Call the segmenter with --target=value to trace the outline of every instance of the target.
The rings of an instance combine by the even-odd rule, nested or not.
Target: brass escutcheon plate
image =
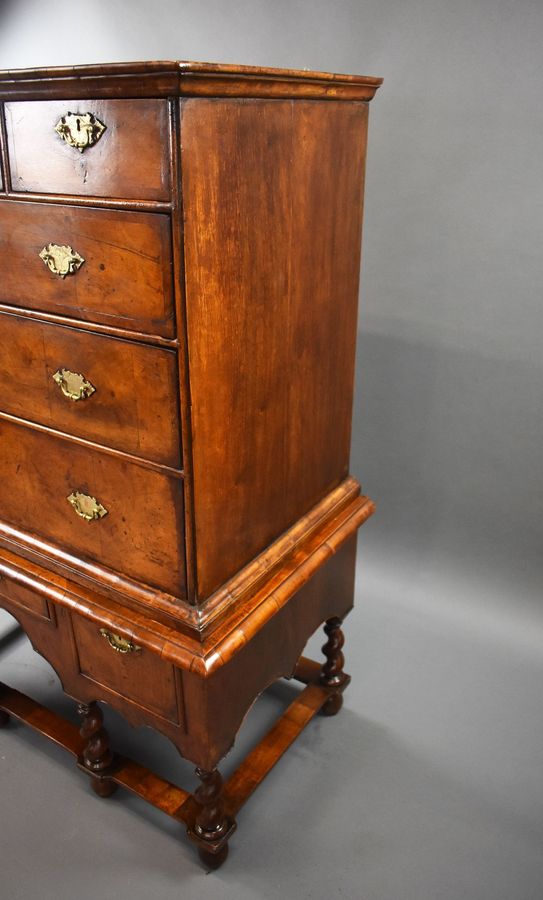
[[[67,498],[77,515],[87,521],[99,520],[108,514],[108,510],[94,497],[85,494],[79,491],[73,491]]]
[[[129,639],[123,637],[104,628],[100,628],[100,633],[108,642],[111,648],[117,652],[123,654],[132,653],[141,651],[141,647],[135,644]]]
[[[75,402],[89,398],[97,389],[81,374],[72,372],[63,368],[55,372],[52,377],[55,382],[60,388],[65,397]]]
[[[64,278],[68,275],[74,274],[78,271],[85,261],[83,257],[69,245],[58,245],[51,242],[40,251],[39,256],[52,273]]]
[[[69,111],[62,116],[55,126],[56,133],[70,146],[81,152],[97,143],[106,129],[106,127],[92,112],[78,113],[73,113]]]

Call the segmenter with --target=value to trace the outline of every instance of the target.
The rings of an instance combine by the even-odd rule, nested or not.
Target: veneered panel
[[[79,208],[72,206],[0,200],[0,255],[4,262],[0,284],[0,300],[6,303],[113,326],[172,337],[175,331],[172,297],[172,283],[169,217],[159,214]],[[84,262],[76,272],[63,278],[48,269],[38,254],[51,243],[69,246],[83,258]]]
[[[367,109],[366,103],[238,100],[188,100],[181,103],[181,131],[186,269],[186,293],[190,362],[197,569],[200,596],[204,598],[344,479],[348,468],[356,327]]]
[[[76,101],[67,99],[5,103],[5,113],[12,189],[16,191],[154,200],[168,200],[170,192],[168,142],[168,104],[166,100],[109,100],[87,99]],[[92,113],[106,128],[98,142],[82,151],[67,144],[56,132],[54,127],[68,112],[75,113]]]
[[[0,483],[5,486],[0,495],[0,520],[33,535],[41,536],[65,550],[185,600],[185,581],[183,519],[183,488],[181,479],[156,472],[142,466],[43,432],[0,418]],[[86,521],[77,515],[67,499],[75,490],[96,498],[108,511],[106,516],[95,521]]]
[[[0,312],[0,410],[19,417],[173,467],[181,468],[179,441],[177,359],[173,351],[108,337],[63,326],[49,324]],[[95,390],[89,397],[75,401],[66,397],[52,376],[63,369],[83,375]]]

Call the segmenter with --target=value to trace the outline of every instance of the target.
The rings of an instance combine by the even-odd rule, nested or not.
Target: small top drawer
[[[168,105],[166,100],[90,100],[77,100],[8,102],[5,106],[12,190],[16,191],[164,201],[170,197],[168,146]]]

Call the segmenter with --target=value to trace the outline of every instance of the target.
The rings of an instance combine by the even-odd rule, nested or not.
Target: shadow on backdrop
[[[372,552],[388,557],[392,566],[409,557],[412,567],[446,565],[486,578],[515,603],[526,599],[540,608],[543,577],[540,537],[543,514],[543,494],[536,476],[541,467],[540,451],[543,441],[539,368],[535,365],[452,347],[385,335],[373,330],[368,320],[359,341],[357,391],[351,469],[377,504],[377,513],[363,530],[367,548],[366,559],[371,565]]]

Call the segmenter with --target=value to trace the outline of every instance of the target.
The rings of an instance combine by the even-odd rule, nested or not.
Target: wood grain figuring
[[[0,493],[0,607],[16,619],[36,650],[52,667],[83,719],[81,729],[0,682],[0,728],[18,718],[72,753],[96,794],[105,798],[121,785],[184,825],[208,870],[224,863],[236,824],[234,816],[317,713],[335,716],[351,678],[344,671],[342,622],[353,607],[357,531],[375,509],[348,472],[368,107],[381,78],[219,64],[168,61],[0,71]],[[108,704],[134,726],[155,728],[194,766],[201,783],[191,794],[114,751],[105,727],[101,704]],[[307,685],[226,782],[218,769],[259,695],[281,677]],[[69,113],[92,113],[107,127],[98,141],[79,152],[55,132],[56,122]],[[326,639],[320,663],[301,656],[308,640],[324,623]],[[82,147],[87,133],[80,131],[64,135]],[[78,271],[53,272],[68,257]],[[92,119],[92,139],[101,130]]]
[[[11,489],[2,491],[0,499],[0,519],[29,533],[36,533],[87,559],[100,561],[103,565],[179,597],[185,597],[182,518],[183,514],[182,483],[178,480],[112,457],[0,419],[0,481]],[[91,522],[79,518],[66,499],[75,489],[97,498],[109,512],[105,518]]]
[[[183,255],[184,243],[183,201],[180,189],[181,181],[181,151],[179,138],[180,124],[179,105],[173,101],[171,105],[172,123],[172,180],[177,187],[172,196],[171,222],[172,230],[172,257],[177,275],[174,286],[174,297],[178,339],[178,350],[177,357],[180,392],[180,417],[183,452],[183,463],[185,491],[185,555],[186,563],[187,595],[191,605],[197,606],[196,573],[193,506],[192,452],[191,408],[189,372],[189,352],[186,321],[186,312],[183,271],[184,259]]]
[[[0,572],[0,595],[26,612],[29,612],[49,622],[54,621],[54,615],[45,596],[30,587],[6,577]]]
[[[88,322],[65,316],[13,306],[0,302],[0,313],[15,314],[28,319],[60,325],[68,325],[89,332],[142,342],[151,345],[176,350],[178,345],[177,338],[168,338],[136,331]]]
[[[98,626],[76,615],[72,619],[80,671],[86,678],[98,685],[103,685],[174,723],[178,723],[178,707],[173,665],[160,660],[157,656],[144,649],[124,654],[115,651],[101,634]]]
[[[246,566],[240,570],[209,598],[201,608],[201,621],[207,626],[225,611],[227,607],[235,603],[239,606],[241,600],[248,595],[254,596],[260,585],[267,583],[278,570],[283,572],[292,564],[292,560],[300,549],[306,550],[312,538],[317,534],[322,542],[322,529],[342,516],[349,519],[360,496],[360,485],[354,478],[349,477],[318,503]],[[360,498],[368,516],[372,513],[374,508],[368,498]]]
[[[139,644],[184,670],[194,672],[204,679],[211,677],[262,631],[281,609],[289,608],[293,596],[320,577],[320,569],[332,572],[323,589],[324,595],[331,592],[329,601],[339,604],[339,612],[344,614],[350,608],[344,597],[352,602],[351,557],[342,569],[344,546],[354,550],[353,538],[361,525],[373,512],[374,506],[368,498],[361,498],[354,513],[352,505],[344,512],[342,525],[338,526],[338,520],[325,526],[312,540],[309,547],[302,547],[253,595],[237,603],[207,634],[198,632],[198,609],[185,608],[163,595],[156,597],[149,588],[146,593],[119,577],[109,585],[111,597],[102,593],[107,584],[102,570],[96,565],[79,561],[83,575],[79,577],[76,559],[62,557],[65,566],[55,567],[51,545],[41,546],[36,537],[31,545],[39,551],[38,562],[47,556],[48,571],[41,565],[20,556],[24,535],[9,528],[9,533],[14,533],[17,550],[2,549],[0,559],[0,575],[23,585],[29,584],[57,607],[82,614],[95,623],[130,636]],[[87,586],[86,573],[101,582],[101,597],[97,596],[94,586]],[[0,535],[5,544],[8,526],[2,525]],[[72,569],[69,580],[65,577],[66,565]],[[341,575],[344,571],[350,574],[344,585]],[[322,622],[326,617],[327,610],[323,608]],[[330,615],[338,611],[334,605]]]
[[[228,841],[237,827],[232,815],[239,811],[307,725],[311,722],[327,698],[327,691],[310,683],[289,706],[273,727],[241,763],[225,785],[219,771],[206,772],[198,768],[197,773],[203,782],[193,795],[160,777],[145,767],[128,758],[111,752],[108,736],[103,726],[102,713],[96,704],[80,705],[78,711],[85,717],[81,732],[70,722],[16,690],[0,683],[0,722],[4,728],[9,722],[10,715],[33,728],[82,761],[80,767],[93,777],[93,787],[100,796],[109,796],[114,786],[122,786],[177,821],[185,823],[189,836],[197,845],[201,856],[208,867],[217,868],[227,857]]]
[[[177,415],[177,367],[175,353],[168,351],[0,313],[0,409],[5,412],[174,467],[180,467],[179,430]],[[90,397],[76,402],[66,398],[53,379],[54,373],[63,368],[84,375],[96,390]]]
[[[3,266],[0,298],[3,302],[129,329],[146,331],[171,338],[175,333],[172,299],[172,281],[169,220],[165,215],[105,210],[89,210],[75,207],[13,202],[0,199],[0,255],[10,264]],[[39,255],[42,248],[50,243],[70,246],[86,260],[77,272],[62,279],[47,268]]]
[[[264,738],[247,756],[225,785],[225,805],[229,815],[236,815],[275,765],[321,708],[326,698],[316,685],[309,685],[292,703]]]
[[[116,209],[126,211],[163,213],[169,214],[171,210],[171,201],[152,201],[137,199],[128,200],[116,197],[81,197],[73,195],[53,193],[49,194],[42,194],[33,192],[18,193],[8,189],[4,194],[12,202],[24,203],[29,202],[39,202],[40,204],[74,206],[79,208],[106,209]]]
[[[170,191],[168,140],[169,127],[167,102],[163,100],[101,100],[86,97],[84,104],[74,104],[70,99],[5,104],[5,111],[12,190],[20,191],[156,200],[168,200]],[[58,120],[69,112],[93,113],[107,128],[98,142],[81,153],[64,142],[54,130]]]
[[[154,61],[61,67],[9,70],[0,71],[0,99],[24,99],[60,97],[80,98],[129,96],[134,97],[170,97],[178,94],[190,96],[266,96],[303,97],[326,96],[327,92],[336,98],[370,100],[382,82],[381,78],[313,71],[186,61]]]
[[[192,411],[195,512],[199,596],[202,600],[340,483],[347,473],[350,438],[367,109],[365,104],[251,101],[187,100],[182,103],[181,139],[185,228],[185,267]]]

